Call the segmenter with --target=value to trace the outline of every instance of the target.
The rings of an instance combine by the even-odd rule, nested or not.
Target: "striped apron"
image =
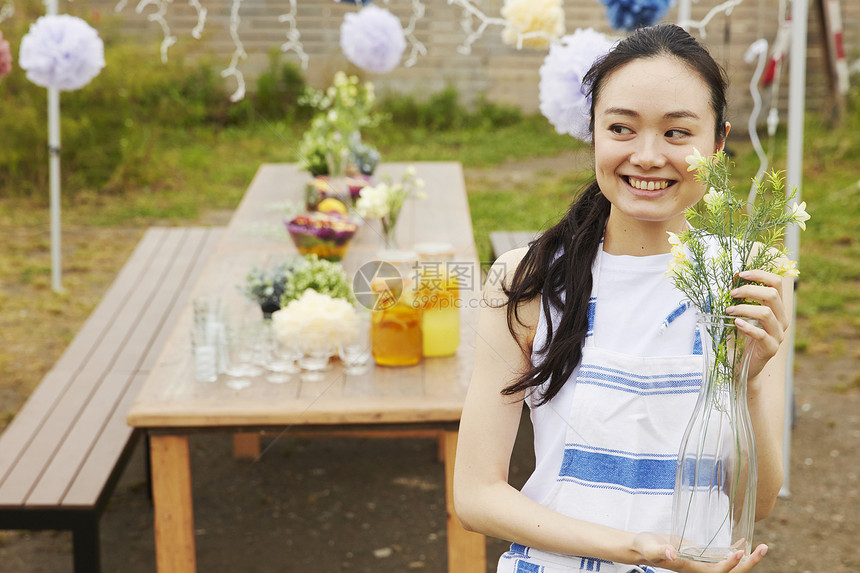
[[[602,349],[595,345],[593,327],[600,300],[598,292],[600,259],[598,255],[593,268],[593,289],[589,305],[588,331],[568,417],[561,467],[552,491],[541,503],[554,510],[574,518],[632,532],[670,532],[672,503],[677,455],[686,425],[693,411],[700,388],[702,367],[701,340],[697,331],[690,354],[677,356],[639,357]],[[665,570],[643,565],[624,565],[598,559],[550,553],[515,544],[499,559],[498,572],[503,573],[557,573],[575,571],[607,573],[653,573]],[[680,309],[666,319],[670,323],[680,314]]]

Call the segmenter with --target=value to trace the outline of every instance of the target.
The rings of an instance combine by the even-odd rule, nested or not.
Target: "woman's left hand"
[[[759,374],[765,365],[777,352],[786,336],[790,321],[784,300],[785,280],[781,275],[761,270],[747,270],[739,273],[740,278],[756,284],[746,284],[735,289],[729,294],[734,298],[755,301],[760,304],[739,304],[725,309],[729,315],[738,317],[735,322],[739,330],[758,342],[754,347],[749,368],[749,377],[753,378]],[[755,319],[759,322],[760,327],[755,326],[743,317]]]

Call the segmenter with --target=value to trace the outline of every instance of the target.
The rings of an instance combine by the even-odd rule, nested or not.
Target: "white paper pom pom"
[[[565,36],[557,43],[552,45],[540,69],[540,82],[539,86],[540,110],[560,134],[568,134],[587,142],[592,141],[589,127],[590,107],[590,99],[586,97],[582,84],[583,78],[597,58],[608,52],[614,44],[603,35],[590,28],[576,30],[573,34]]]
[[[347,14],[341,27],[341,46],[344,54],[350,62],[363,69],[375,73],[388,73],[398,66],[406,47],[406,39],[399,19],[386,9],[371,5],[363,8],[357,13]]]
[[[19,64],[22,69],[26,70],[28,79],[39,86],[69,91],[78,89],[84,86],[97,76],[105,65],[103,43],[96,30],[79,18],[67,15],[51,15],[41,17],[31,26],[29,31],[22,40],[20,49]]]

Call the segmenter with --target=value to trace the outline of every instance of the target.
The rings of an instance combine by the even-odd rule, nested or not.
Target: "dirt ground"
[[[296,438],[288,434],[263,438],[264,453],[257,462],[232,460],[229,434],[193,435],[192,454],[198,570],[205,573],[252,572],[446,572],[446,526],[443,472],[433,440],[397,439]],[[757,570],[763,573],[831,573],[860,571],[860,390],[836,391],[837,381],[857,376],[857,357],[836,360],[799,355],[797,362],[797,420],[792,439],[789,497],[780,499],[772,515],[757,525],[755,541],[770,545],[768,557]],[[139,445],[102,519],[102,557],[104,573],[142,573],[155,571],[151,506],[147,496],[142,451]],[[0,570],[4,573],[71,573],[71,534],[55,532],[3,532],[0,536]],[[530,429],[525,417],[512,464],[512,483],[522,485],[534,465],[529,453]],[[488,539],[488,573],[507,545],[500,540]]]
[[[443,469],[433,440],[391,439],[300,438],[287,434],[263,438],[264,454],[256,462],[233,460],[229,434],[201,434],[191,437],[198,570],[204,573],[257,572],[446,572],[446,524]],[[829,573],[860,572],[860,343],[852,337],[838,354],[813,348],[795,358],[796,423],[792,435],[787,497],[781,498],[771,516],[757,525],[754,542],[768,543],[771,552],[757,570],[763,573]],[[102,559],[104,573],[142,573],[155,571],[152,508],[147,496],[142,448],[139,444],[101,521]],[[0,531],[0,573],[64,573],[73,571],[70,533]],[[531,432],[524,418],[512,463],[511,482],[519,487],[534,467],[530,452]],[[495,571],[495,560],[509,545],[501,540],[487,539],[487,571]],[[0,384],[0,413],[14,410],[20,403],[19,395]]]

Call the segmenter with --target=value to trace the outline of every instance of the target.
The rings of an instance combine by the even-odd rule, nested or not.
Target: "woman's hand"
[[[729,294],[734,298],[754,301],[760,304],[739,304],[726,309],[727,314],[738,317],[735,322],[739,330],[756,341],[749,367],[749,379],[755,378],[762,370],[767,362],[776,354],[785,338],[790,322],[784,299],[785,279],[779,275],[761,270],[749,270],[739,273],[740,278],[757,284],[746,284],[735,289]],[[755,319],[760,323],[760,328],[747,321],[743,317]]]
[[[677,549],[670,543],[667,535],[648,533],[641,533],[634,538],[634,549],[639,553],[646,564],[682,573],[745,573],[753,569],[764,557],[768,549],[767,545],[761,544],[748,556],[744,557],[743,551],[737,551],[722,562],[712,563],[698,562],[677,557]]]

